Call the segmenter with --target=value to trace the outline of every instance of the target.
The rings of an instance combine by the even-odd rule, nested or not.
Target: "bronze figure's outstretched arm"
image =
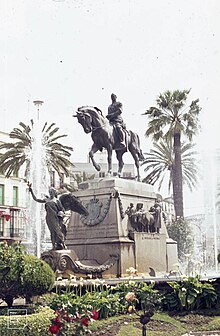
[[[35,195],[32,188],[32,184],[28,182],[28,185],[29,191],[31,194],[33,199],[37,202],[41,203],[45,203],[46,202],[45,199],[38,199]]]

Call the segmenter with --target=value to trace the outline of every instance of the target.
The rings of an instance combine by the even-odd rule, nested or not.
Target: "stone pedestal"
[[[144,210],[148,211],[155,201],[156,195],[152,186],[144,183],[116,178],[106,178],[93,180],[80,184],[81,189],[74,194],[79,197],[88,210],[89,216],[85,217],[73,212],[69,224],[66,242],[68,249],[73,250],[76,254],[79,260],[84,263],[88,260],[94,260],[101,264],[105,263],[108,258],[112,255],[118,255],[119,259],[112,267],[103,273],[103,276],[112,276],[117,277],[125,275],[128,268],[133,267],[140,273],[148,273],[151,266],[157,272],[164,272],[168,271],[167,258],[167,247],[166,240],[168,237],[164,222],[159,233],[132,232],[129,219],[125,212],[130,204],[143,203]],[[174,256],[173,260],[177,261]]]

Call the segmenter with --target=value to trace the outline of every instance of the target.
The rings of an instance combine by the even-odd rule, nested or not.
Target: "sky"
[[[128,128],[139,134],[143,152],[149,151],[152,142],[144,136],[147,126],[147,117],[142,115],[150,106],[154,105],[157,96],[167,90],[191,89],[189,99],[199,98],[202,109],[200,116],[202,131],[196,140],[201,149],[212,150],[218,145],[218,136],[220,120],[220,112],[218,108],[220,81],[220,0],[214,0],[153,0],[38,0],[0,0],[0,44],[1,48],[0,77],[0,107],[1,123],[0,130],[8,132],[18,125],[20,121],[28,122],[31,118],[36,117],[36,108],[32,101],[41,99],[44,103],[40,110],[41,121],[55,122],[59,126],[61,134],[68,134],[67,142],[74,148],[73,161],[85,161],[91,142],[90,136],[85,134],[80,126],[72,115],[79,106],[86,105],[98,106],[106,115],[112,91],[123,104],[123,117]],[[125,162],[132,162],[131,157],[126,153]]]

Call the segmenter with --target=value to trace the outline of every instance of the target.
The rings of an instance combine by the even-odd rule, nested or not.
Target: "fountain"
[[[29,174],[28,179],[33,186],[34,191],[37,197],[41,198],[43,194],[47,194],[50,180],[49,172],[48,172],[46,164],[46,150],[44,144],[44,137],[42,131],[43,126],[40,120],[39,115],[39,109],[43,102],[43,101],[38,100],[33,102],[36,107],[37,105],[37,117],[33,121],[33,126],[31,132],[32,147],[28,154],[30,162]],[[30,253],[40,257],[42,251],[45,247],[46,241],[46,235],[47,229],[45,224],[44,205],[39,203],[37,203],[30,199],[29,209],[29,229],[27,249]]]
[[[201,155],[201,174],[202,176],[200,188],[197,193],[197,197],[201,199],[199,201],[200,206],[196,209],[200,211],[186,218],[189,220],[194,237],[194,252],[192,255],[192,260],[196,263],[202,263],[202,274],[210,275],[214,274],[216,275],[218,271],[218,262],[219,238],[220,237],[219,230],[219,225],[218,225],[220,217],[216,204],[216,193],[219,176],[219,156],[218,149],[212,148],[204,143],[204,144],[200,151]],[[195,197],[195,203],[199,200]]]
[[[219,231],[217,228],[217,223],[219,220],[219,215],[216,208],[216,195],[217,181],[218,173],[217,175],[218,167],[217,169],[218,159],[217,150],[210,150],[204,154],[204,161],[205,165],[204,170],[204,184],[208,186],[206,190],[204,199],[205,201],[205,222],[206,226],[207,248],[208,255],[207,256],[207,260],[210,271],[217,273],[218,269],[218,262],[217,258],[218,252],[218,243]]]

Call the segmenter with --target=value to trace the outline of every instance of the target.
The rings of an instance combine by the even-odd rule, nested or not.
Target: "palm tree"
[[[168,177],[168,189],[169,193],[173,184],[173,176],[174,154],[174,149],[172,143],[172,139],[161,140],[161,141],[157,143],[153,143],[155,149],[151,149],[149,153],[145,153],[145,161],[141,164],[147,167],[143,170],[148,173],[142,182],[148,183],[153,185],[158,182],[158,188],[160,192],[160,190],[165,178]],[[183,184],[187,184],[187,185],[191,191],[196,187],[198,181],[197,179],[198,167],[196,157],[194,156],[198,153],[194,150],[195,144],[187,143],[183,143],[181,146],[181,152],[183,176]]]
[[[172,92],[168,91],[159,95],[156,101],[158,107],[150,107],[144,114],[148,116],[149,120],[148,128],[145,134],[147,136],[152,136],[154,141],[157,141],[164,137],[166,139],[173,138],[174,161],[173,166],[173,189],[174,205],[176,217],[183,217],[184,213],[183,208],[183,188],[182,186],[183,182],[182,171],[181,148],[181,136],[184,135],[191,141],[193,136],[196,134],[199,128],[199,123],[198,116],[201,109],[198,104],[199,100],[193,100],[189,106],[186,106],[187,100],[190,90],[184,90],[182,91],[176,90]]]
[[[31,119],[31,126],[27,125],[22,122],[19,123],[20,128],[14,128],[12,132],[9,133],[10,138],[18,140],[16,142],[8,143],[4,143],[0,145],[0,149],[4,150],[4,152],[0,157],[0,168],[7,178],[13,174],[17,174],[19,170],[24,163],[26,163],[26,176],[30,165],[30,156],[29,154],[33,147],[33,138],[31,133],[34,125],[33,121]],[[49,127],[46,122],[41,130],[42,134],[41,138],[42,144],[46,151],[46,164],[48,171],[55,170],[61,177],[61,174],[65,174],[66,176],[70,176],[70,169],[73,165],[69,158],[73,149],[72,147],[66,146],[56,141],[68,135],[57,135],[59,128],[55,127],[55,123],[50,124]]]

